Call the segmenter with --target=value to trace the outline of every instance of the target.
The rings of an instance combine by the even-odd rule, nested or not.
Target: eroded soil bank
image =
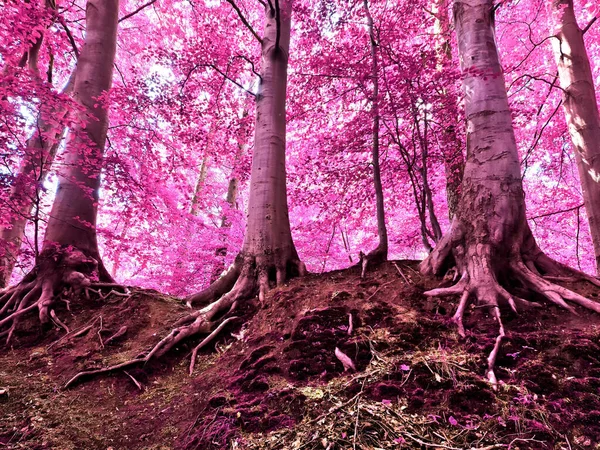
[[[41,335],[34,320],[15,340],[11,348],[0,348],[0,388],[8,391],[0,396],[0,449],[317,449],[436,448],[587,449],[600,448],[600,317],[583,310],[578,317],[548,306],[514,315],[503,311],[508,335],[497,362],[497,375],[501,383],[496,393],[484,379],[486,359],[496,336],[496,327],[484,308],[471,308],[466,319],[467,339],[461,339],[449,321],[458,299],[426,299],[421,292],[445,282],[421,278],[414,260],[385,263],[361,280],[358,268],[305,277],[270,292],[263,304],[252,300],[239,311],[240,319],[224,329],[217,342],[200,353],[193,376],[188,376],[189,354],[199,340],[189,342],[165,359],[152,365],[96,378],[64,391],[63,384],[79,370],[110,365],[134,357],[154,345],[186,311],[179,301],[151,291],[135,290],[130,298],[114,296],[71,305],[71,311],[59,311],[72,334],[55,328]],[[568,286],[591,298],[598,298],[598,289],[583,283]],[[356,371],[346,370],[335,354],[336,347],[353,361]],[[105,342],[126,326],[125,333],[109,342]]]

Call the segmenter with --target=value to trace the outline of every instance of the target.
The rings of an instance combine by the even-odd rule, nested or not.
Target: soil
[[[134,357],[153,346],[187,310],[179,300],[146,290],[133,290],[133,296],[85,300],[56,312],[72,331],[67,337],[62,329],[41,330],[33,319],[16,335],[10,348],[0,347],[0,449],[349,449],[427,448],[600,449],[600,316],[581,310],[579,317],[550,306],[521,312],[518,316],[503,310],[507,335],[497,361],[498,390],[494,390],[484,378],[488,357],[498,330],[485,308],[472,307],[465,318],[466,339],[461,338],[449,321],[458,299],[425,298],[422,292],[450,281],[424,278],[417,272],[417,261],[398,261],[371,268],[363,280],[359,268],[307,276],[270,292],[262,304],[257,299],[247,302],[214,343],[200,353],[193,376],[188,376],[189,354],[201,338],[183,344],[164,359],[139,368],[86,380],[67,390],[62,387],[77,371],[115,364]],[[589,298],[599,298],[598,289],[583,282],[566,285]],[[353,361],[356,370],[346,369],[336,354],[336,348]],[[126,326],[124,335],[105,345],[105,341]]]

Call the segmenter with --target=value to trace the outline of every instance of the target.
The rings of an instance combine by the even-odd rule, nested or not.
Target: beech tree
[[[66,288],[79,295],[81,288],[90,286],[93,281],[113,282],[102,263],[99,252],[96,231],[96,220],[99,196],[100,178],[108,122],[107,93],[111,86],[115,55],[119,4],[117,0],[88,0],[86,10],[86,38],[78,63],[73,91],[74,98],[84,109],[76,123],[72,126],[64,158],[65,171],[60,174],[58,188],[45,234],[42,249],[36,261],[36,266],[18,285],[4,292],[0,300],[0,335],[6,335],[9,342],[21,318],[30,311],[37,310],[42,324],[48,324],[51,318],[59,325],[64,326],[52,311],[58,295]]]
[[[381,178],[380,159],[380,139],[379,134],[380,130],[379,85],[379,77],[377,44],[373,18],[369,10],[369,5],[368,0],[364,0],[363,2],[367,23],[370,46],[371,66],[371,76],[373,85],[372,100],[373,131],[372,136],[372,149],[373,179],[375,190],[376,205],[377,227],[379,243],[376,248],[367,254],[362,256],[362,277],[364,277],[367,267],[369,263],[378,263],[387,260],[388,252],[388,235],[385,219],[384,196]]]
[[[31,220],[34,207],[39,208],[40,188],[53,162],[62,139],[65,129],[69,105],[63,103],[58,105],[50,111],[41,112],[36,124],[36,130],[26,143],[26,151],[17,175],[12,185],[8,203],[4,206],[10,221],[0,227],[0,245],[4,254],[0,257],[0,287],[5,287],[9,281],[18,257],[27,222]],[[67,96],[73,91],[75,70],[60,94]],[[53,120],[45,120],[43,115],[53,115]],[[35,227],[40,226],[36,222]]]
[[[577,24],[572,0],[552,0],[551,5],[551,24],[555,39],[551,39],[558,70],[560,85],[564,93],[562,104],[575,153],[575,157],[581,182],[585,206],[593,242],[597,271],[600,271],[600,118],[590,63],[583,38],[584,32]]]
[[[190,368],[192,374],[198,351],[213,340],[224,327],[237,317],[222,317],[234,311],[238,302],[246,300],[258,293],[259,301],[263,301],[272,284],[282,285],[289,277],[305,275],[306,268],[299,258],[292,239],[288,213],[285,162],[286,134],[286,119],[285,108],[292,8],[291,0],[282,0],[265,6],[265,17],[264,34],[261,39],[252,29],[235,3],[234,8],[244,23],[260,42],[262,51],[262,62],[259,87],[256,96],[256,114],[255,131],[246,232],[243,245],[233,264],[227,272],[205,290],[188,298],[188,306],[207,305],[177,321],[175,328],[144,356],[104,369],[80,372],[68,382],[67,386],[86,376],[118,370],[130,366],[148,362],[162,356],[180,342],[196,334],[209,334],[193,349]]]
[[[54,100],[40,106],[34,132],[25,144],[24,156],[14,180],[7,201],[3,206],[5,222],[0,225],[0,287],[5,287],[9,281],[18,257],[27,222],[31,217],[34,206],[39,205],[40,187],[51,167],[65,130],[70,103]],[[20,58],[18,66],[28,68],[34,81],[42,86],[43,82],[39,67],[39,56],[48,24],[54,21],[55,3],[48,0],[43,0],[40,5],[41,14],[40,25],[42,29],[29,47]],[[75,72],[73,72],[59,95],[68,97],[73,89]],[[47,75],[48,82],[52,84],[53,58],[51,54]],[[50,22],[47,16],[53,17]]]
[[[460,295],[460,301],[453,319],[457,324],[459,332],[464,337],[463,315],[470,300],[475,299],[481,304],[491,308],[499,326],[499,331],[496,343],[488,359],[487,378],[496,385],[494,366],[501,342],[505,335],[500,312],[500,305],[508,305],[516,312],[518,307],[529,306],[530,302],[515,295],[514,286],[541,295],[554,304],[573,312],[573,308],[566,300],[600,313],[600,304],[552,282],[556,278],[575,277],[585,279],[598,285],[597,280],[549,258],[537,245],[527,222],[519,159],[503,74],[496,46],[493,0],[454,0],[453,11],[462,70],[464,75],[465,107],[467,135],[467,157],[459,205],[450,229],[421,266],[423,274],[441,274],[455,264],[460,279],[453,287],[435,289],[424,293],[430,296]]]

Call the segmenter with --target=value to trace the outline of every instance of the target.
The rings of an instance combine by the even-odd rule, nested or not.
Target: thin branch
[[[242,59],[246,61],[251,65],[251,69],[254,74],[260,79],[262,80],[262,78],[259,72],[257,72],[253,61],[247,57],[243,55],[239,55],[239,54],[234,57],[234,58],[238,58]]]
[[[257,40],[262,46],[262,40],[244,16],[242,12],[233,0],[226,0],[234,9],[242,22],[248,29]]]
[[[130,13],[119,19],[119,23],[135,15],[147,7],[150,6],[156,2],[156,0],[150,0],[149,2],[143,5],[134,11]]]
[[[253,98],[257,96],[252,92],[245,88],[245,87],[235,80],[229,77],[226,73],[222,71],[216,66],[212,64],[209,64],[208,67],[210,67],[223,76],[223,77],[231,82],[247,93],[253,96]]]
[[[597,16],[596,16],[590,20],[590,21],[582,31],[582,34],[585,34],[590,28],[597,20]]]
[[[540,218],[547,217],[553,215],[569,212],[576,210],[578,210],[585,205],[581,204],[576,206],[569,208],[561,210],[548,213],[546,213],[531,217],[528,218],[528,220],[534,220]]]
[[[76,58],[79,59],[79,52],[77,46],[73,37],[62,16],[58,15],[58,19],[60,23],[64,29],[70,42],[75,54]]]

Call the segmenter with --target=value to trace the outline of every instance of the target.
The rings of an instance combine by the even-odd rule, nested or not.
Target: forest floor
[[[72,331],[70,337],[57,328],[40,335],[35,320],[27,324],[10,349],[0,348],[0,449],[202,449],[376,449],[424,448],[600,449],[600,317],[584,311],[578,317],[549,306],[517,315],[503,313],[507,334],[497,361],[498,391],[494,391],[484,377],[487,357],[498,330],[485,308],[471,308],[466,318],[467,339],[462,339],[449,321],[458,299],[425,298],[422,291],[445,283],[420,276],[415,260],[386,263],[361,280],[358,268],[308,276],[271,291],[263,304],[250,301],[210,349],[200,352],[193,376],[188,375],[189,355],[198,340],[183,345],[165,359],[146,367],[94,378],[65,390],[64,383],[80,370],[114,364],[131,358],[155,344],[187,310],[178,301],[151,291],[135,290],[130,298],[112,297],[58,312]],[[598,288],[578,282],[570,287],[591,298],[598,298]],[[336,347],[352,359],[357,371],[346,371],[335,354]],[[107,345],[103,342],[126,325],[127,333]],[[77,331],[92,325],[84,334]]]

